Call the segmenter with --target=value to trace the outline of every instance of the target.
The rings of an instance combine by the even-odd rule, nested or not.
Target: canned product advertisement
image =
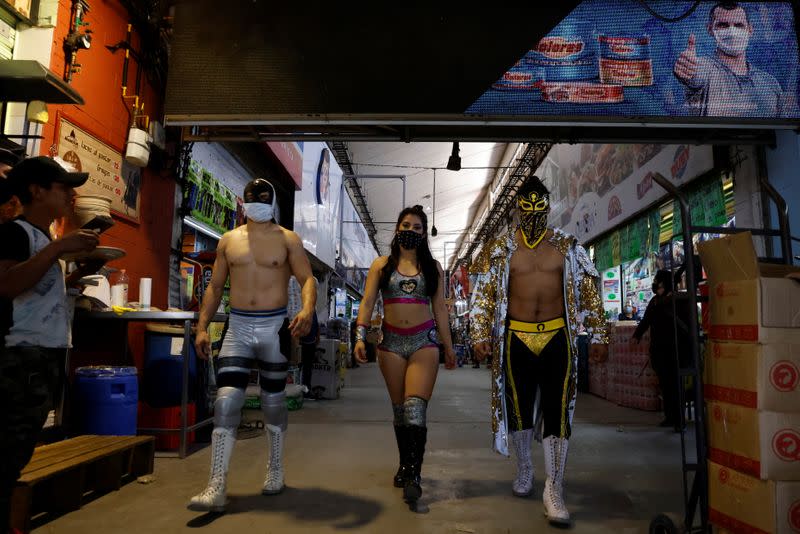
[[[689,3],[658,1],[648,2],[649,10],[637,0],[622,0],[611,3],[600,0],[585,0],[548,34],[542,38],[475,102],[466,113],[501,115],[547,115],[615,117],[730,117],[773,120],[798,118],[798,47],[791,2],[743,2],[722,5],[705,1],[686,17],[680,18],[689,8]]]

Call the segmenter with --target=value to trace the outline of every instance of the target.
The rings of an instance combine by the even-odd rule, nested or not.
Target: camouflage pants
[[[64,349],[53,349],[38,347],[2,347],[0,351],[0,533],[5,533],[9,520],[11,494],[21,471],[31,458],[40,432],[53,405],[62,372]]]

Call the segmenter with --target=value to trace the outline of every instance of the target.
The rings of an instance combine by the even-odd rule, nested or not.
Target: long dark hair
[[[417,249],[417,258],[420,270],[424,276],[427,296],[433,297],[438,289],[439,275],[436,263],[430,251],[428,243],[428,220],[421,204],[403,209],[399,214],[396,225],[396,232],[406,215],[414,215],[421,219],[424,234],[421,242]],[[395,235],[391,243],[391,251],[386,264],[382,269],[379,285],[380,289],[385,289],[393,272],[397,269],[400,252],[400,248]]]

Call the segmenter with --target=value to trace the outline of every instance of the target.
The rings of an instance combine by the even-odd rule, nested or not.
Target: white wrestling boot
[[[262,490],[262,495],[274,495],[282,492],[284,488],[284,473],[282,464],[282,460],[284,439],[284,432],[279,427],[267,424],[266,426],[269,437],[270,445],[270,454],[268,459],[267,474]]]
[[[521,497],[526,497],[530,495],[533,489],[534,475],[534,469],[531,457],[531,445],[533,430],[528,428],[527,430],[515,431],[510,433],[511,438],[514,446],[517,460],[517,475],[512,485],[512,490],[514,496]]]
[[[554,436],[549,436],[543,440],[543,445],[547,478],[545,484],[543,494],[543,501],[546,515],[550,523],[557,525],[570,525],[570,516],[565,504],[563,496],[563,489],[564,473],[568,449],[568,439],[558,438]]]
[[[235,429],[221,427],[213,429],[212,438],[211,470],[208,485],[201,493],[191,498],[187,507],[191,510],[205,512],[224,512],[227,503],[226,492],[226,479],[230,460],[236,439],[235,434]]]

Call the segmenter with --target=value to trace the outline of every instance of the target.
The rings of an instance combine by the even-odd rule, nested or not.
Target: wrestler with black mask
[[[526,496],[532,493],[534,480],[531,445],[533,437],[543,442],[546,476],[542,497],[547,517],[554,524],[569,525],[570,517],[563,498],[563,481],[577,389],[577,333],[585,326],[591,342],[590,357],[599,362],[607,357],[607,327],[597,285],[599,276],[587,254],[574,237],[547,225],[550,208],[549,192],[537,177],[531,176],[518,191],[516,201],[516,224],[511,225],[508,232],[487,242],[471,267],[476,282],[470,314],[471,335],[476,358],[481,359],[493,354],[492,409],[495,451],[508,456],[509,442],[513,445],[517,458],[517,476],[512,485],[513,495]]]
[[[244,191],[244,207],[248,222],[223,235],[219,242],[212,277],[203,297],[195,344],[199,358],[209,358],[211,344],[207,328],[220,303],[226,281],[230,275],[230,299],[231,309],[228,329],[216,363],[218,391],[214,406],[214,429],[212,433],[211,471],[207,488],[191,499],[189,506],[191,510],[220,512],[225,510],[227,473],[252,364],[257,362],[260,372],[261,400],[269,442],[269,454],[266,479],[261,492],[266,495],[278,493],[285,487],[282,461],[284,436],[287,429],[288,417],[284,390],[287,376],[290,345],[289,335],[299,337],[307,335],[311,328],[316,300],[316,284],[299,235],[275,223],[276,194],[272,183],[262,178],[256,178],[247,184]],[[294,318],[287,318],[288,287],[290,275],[295,276],[302,289],[302,308]]]

